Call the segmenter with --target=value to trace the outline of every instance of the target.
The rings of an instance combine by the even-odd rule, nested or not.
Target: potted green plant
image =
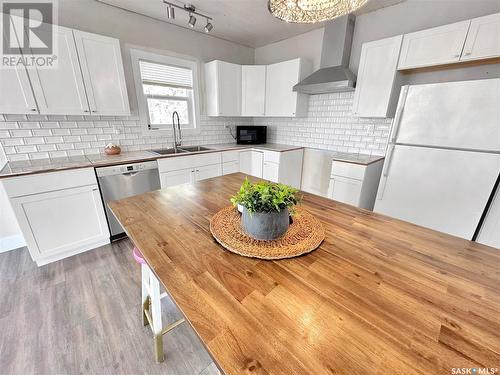
[[[289,216],[294,213],[294,207],[300,200],[297,189],[283,184],[267,182],[262,182],[252,183],[246,178],[238,193],[231,198],[233,205],[242,207],[242,217],[241,222],[243,230],[250,236],[256,239],[263,240],[272,240],[280,237],[286,232],[289,226]]]

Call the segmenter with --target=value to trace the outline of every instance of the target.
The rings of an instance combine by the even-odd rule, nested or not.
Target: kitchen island
[[[500,363],[500,252],[495,249],[313,195],[304,193],[303,206],[323,222],[327,238],[317,250],[307,255],[287,260],[267,261],[242,257],[226,251],[213,240],[209,228],[210,217],[229,204],[229,198],[239,187],[246,175],[237,173],[127,198],[110,203],[110,207],[186,319],[194,329],[221,370],[226,374],[255,373],[272,374],[379,373],[451,373],[453,368],[499,368]],[[139,312],[136,324],[142,324]]]

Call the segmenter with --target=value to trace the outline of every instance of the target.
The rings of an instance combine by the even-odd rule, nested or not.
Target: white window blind
[[[156,84],[193,89],[193,77],[192,70],[188,68],[174,66],[150,62],[141,60],[139,63],[140,67],[141,76],[143,83]]]

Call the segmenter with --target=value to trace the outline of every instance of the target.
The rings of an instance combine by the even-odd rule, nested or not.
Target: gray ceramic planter
[[[272,240],[280,237],[286,232],[289,226],[289,211],[286,209],[280,212],[264,213],[259,213],[257,212],[251,213],[245,208],[243,208],[241,223],[243,229],[250,237],[260,240]]]

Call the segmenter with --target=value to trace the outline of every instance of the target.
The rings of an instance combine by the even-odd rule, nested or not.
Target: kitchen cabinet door
[[[264,116],[265,112],[266,79],[266,65],[242,65],[242,103],[241,116]]]
[[[188,169],[184,169],[160,173],[160,179],[161,187],[164,188],[169,187],[187,183],[191,183],[195,182],[195,170],[190,168]]]
[[[374,117],[385,118],[394,113],[397,96],[394,95],[399,55],[403,36],[401,35],[395,37],[364,43],[362,47],[361,55],[353,106],[353,113],[360,117]]]
[[[72,30],[64,27],[59,26],[53,29],[57,47],[57,67],[53,68],[31,68],[27,70],[32,84],[33,90],[38,106],[40,114],[71,115],[82,115],[90,113],[84,84],[77,53]]]
[[[200,181],[202,180],[220,176],[222,175],[222,169],[221,164],[213,164],[215,165],[210,165],[198,167],[196,170],[196,181]]]
[[[87,92],[91,113],[97,115],[130,115],[130,111],[120,46],[118,39],[108,37],[76,30],[74,30],[74,35],[85,86]]]
[[[332,176],[330,181],[329,194],[330,199],[331,199],[358,207],[359,206],[363,182],[359,180],[337,176]]]
[[[237,161],[229,161],[231,162],[226,162],[222,164],[222,174],[225,175],[239,172],[239,162]]]
[[[208,116],[241,116],[241,65],[216,60],[205,64],[206,96],[206,111]]]
[[[491,58],[500,56],[500,13],[490,15],[473,19],[472,19],[462,55],[460,60],[463,61]]]
[[[263,165],[263,172],[262,177],[266,180],[272,181],[273,182],[279,182],[279,164],[271,162],[264,162]]]
[[[239,171],[244,174],[251,175],[252,171],[252,152],[253,151],[250,150],[246,151],[241,151],[240,153],[239,166]]]
[[[415,32],[404,35],[398,67],[399,70],[453,63],[459,62],[471,20],[460,22]]]
[[[12,205],[30,252],[34,260],[40,265],[109,243],[109,232],[99,191],[97,185],[84,186],[18,197],[11,199]]]
[[[266,75],[265,116],[295,117],[307,115],[308,97],[307,95],[299,93],[293,91],[293,86],[297,84],[309,71],[307,62],[300,58],[273,64],[267,66]]]
[[[249,151],[244,151],[240,152],[240,172],[257,177],[262,178],[263,174],[263,152],[256,151],[252,150],[247,150]]]
[[[32,91],[26,69],[23,64],[19,66],[7,69],[7,68],[0,69],[0,87],[4,88],[8,87],[8,90],[4,89],[0,89],[0,113],[5,114],[31,114],[38,113],[38,111],[34,96]],[[6,34],[3,32],[4,43],[5,43]]]

